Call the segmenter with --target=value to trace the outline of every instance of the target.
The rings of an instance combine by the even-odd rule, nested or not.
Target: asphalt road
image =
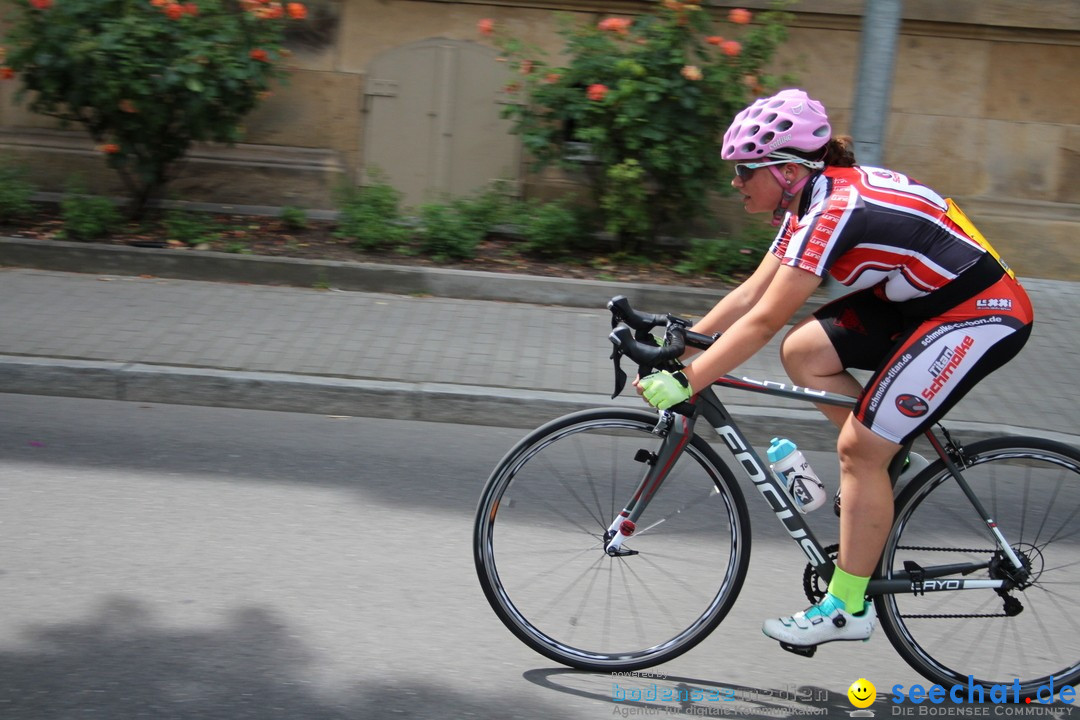
[[[513,639],[489,609],[474,575],[470,543],[473,510],[486,474],[523,431],[512,429],[0,394],[0,718],[7,720],[76,718],[538,718],[602,718],[648,711],[611,700],[616,682],[647,688],[654,680],[579,673],[555,666]],[[785,653],[759,633],[762,618],[801,609],[801,554],[780,532],[773,517],[754,511],[754,556],[744,593],[724,625],[700,647],[655,671],[664,681],[730,689],[738,693],[743,715],[797,716],[783,694],[798,688],[815,696],[806,707],[830,717],[848,717],[847,687],[862,676],[879,686],[878,717],[890,714],[881,696],[892,684],[921,682],[881,636],[856,647],[826,647],[811,661]],[[821,477],[834,477],[835,460],[816,452],[810,457]]]

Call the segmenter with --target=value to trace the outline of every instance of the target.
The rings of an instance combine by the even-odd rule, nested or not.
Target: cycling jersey
[[[938,420],[981,379],[1016,355],[1029,337],[1033,315],[1026,293],[988,243],[952,202],[898,172],[871,167],[827,168],[808,182],[798,214],[788,214],[770,250],[784,263],[822,276],[826,273],[855,291],[819,309],[814,315],[828,335],[844,367],[875,371],[855,405],[854,417],[878,435],[901,444]]]
[[[785,263],[821,276],[828,272],[836,281],[855,290],[880,285],[884,299],[896,302],[922,297],[948,284],[988,252],[974,229],[951,203],[932,190],[899,173],[886,169],[859,166],[850,168],[829,167],[812,179],[803,193],[803,203],[797,216],[789,213],[770,250]]]

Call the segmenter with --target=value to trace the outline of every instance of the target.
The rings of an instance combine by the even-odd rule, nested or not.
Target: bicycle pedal
[[[803,646],[788,644],[790,643],[780,642],[781,648],[794,654],[809,658],[812,658],[816,652],[818,646],[816,645]]]

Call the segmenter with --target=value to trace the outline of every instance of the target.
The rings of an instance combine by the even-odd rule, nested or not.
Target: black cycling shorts
[[[902,445],[942,418],[971,388],[1018,353],[1030,335],[1034,313],[1026,293],[1014,279],[1002,273],[995,282],[949,308],[935,308],[933,302],[894,303],[879,296],[875,288],[859,291],[831,302],[814,313],[828,335],[844,367],[875,371],[860,395],[854,410],[856,418],[877,435]]]

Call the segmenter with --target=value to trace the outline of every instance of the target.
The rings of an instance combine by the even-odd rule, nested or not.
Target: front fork
[[[650,501],[666,478],[682,451],[693,435],[694,417],[666,411],[660,411],[658,422],[652,432],[663,439],[658,452],[654,453],[644,449],[639,450],[635,459],[646,464],[648,468],[629,502],[613,521],[604,535],[604,550],[610,556],[621,556],[637,554],[637,552],[623,547],[623,542],[635,532],[637,522]]]

